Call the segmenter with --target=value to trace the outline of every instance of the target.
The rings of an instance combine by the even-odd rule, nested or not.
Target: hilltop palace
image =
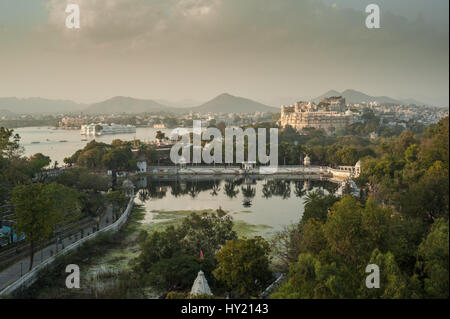
[[[282,105],[281,108],[281,115],[279,123],[283,128],[288,125],[300,132],[306,128],[324,129],[329,134],[333,134],[333,133],[343,129],[348,125],[352,124],[354,119],[351,111],[349,110],[345,111],[346,106],[344,97],[338,97],[332,97],[321,100],[319,104],[316,104],[312,102],[296,102],[295,105],[286,106]]]

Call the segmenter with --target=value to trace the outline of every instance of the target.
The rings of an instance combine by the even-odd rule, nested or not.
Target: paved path
[[[30,258],[28,254],[28,256],[16,262],[16,263],[1,271],[0,272],[0,290],[1,290],[10,284],[18,279],[28,271],[30,262]],[[50,257],[56,253],[56,241],[55,243],[35,252],[33,264],[33,268],[40,264],[43,261]],[[111,207],[109,207],[106,212],[102,217],[100,221],[100,229],[101,229],[109,225],[114,221]],[[81,238],[81,230],[77,235],[73,235],[69,237],[64,238],[63,242],[58,244],[58,251],[77,241]],[[83,229],[84,237],[94,232],[94,230],[91,226]]]

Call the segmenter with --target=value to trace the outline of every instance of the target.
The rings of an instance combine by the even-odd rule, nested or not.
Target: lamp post
[[[101,230],[100,229],[100,216],[97,215],[95,218],[97,226],[97,231]]]
[[[58,252],[58,233],[55,229],[56,246],[55,254],[56,253]]]

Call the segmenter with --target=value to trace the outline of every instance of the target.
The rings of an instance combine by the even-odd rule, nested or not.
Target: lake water
[[[303,214],[304,206],[304,198],[307,193],[315,189],[322,189],[326,192],[334,192],[337,188],[336,184],[326,181],[295,179],[288,177],[245,178],[240,176],[198,176],[194,177],[186,177],[181,180],[173,177],[152,177],[142,178],[137,183],[140,189],[137,202],[144,204],[151,218],[152,211],[174,211],[215,210],[220,208],[231,213],[234,219],[241,220],[253,225],[266,225],[272,227],[262,232],[267,234],[282,229],[283,225],[288,225],[299,221]],[[154,141],[158,130],[153,128],[137,128],[136,133],[88,137],[80,135],[79,130],[57,130],[45,127],[27,127],[13,130],[21,136],[21,143],[24,147],[26,157],[40,152],[61,164],[64,158],[69,156],[85,146],[88,142],[94,139],[100,142],[110,143],[115,139],[128,140],[139,139],[143,141]],[[162,130],[168,136],[170,129]],[[83,142],[84,137],[89,140]]]
[[[253,225],[266,225],[272,228],[262,231],[263,234],[272,233],[300,220],[303,214],[305,196],[310,192],[317,189],[322,189],[326,193],[336,192],[337,184],[328,181],[295,179],[279,177],[272,177],[260,178],[199,176],[175,180],[168,178],[159,178],[151,177],[143,178],[136,183],[140,189],[136,200],[139,204],[145,205],[148,215],[152,215],[152,211],[178,211],[205,210],[209,209],[216,210],[220,208],[231,213],[234,219],[241,220]]]
[[[80,130],[62,130],[45,127],[29,127],[14,129],[14,132],[19,134],[21,138],[21,143],[25,150],[25,155],[30,156],[37,153],[41,153],[49,157],[54,161],[57,161],[62,166],[64,158],[70,156],[78,150],[84,148],[87,143],[93,140],[106,143],[110,143],[115,139],[128,140],[139,139],[143,141],[155,141],[156,133],[159,130],[167,134],[171,131],[167,129],[143,128],[137,128],[136,133],[126,134],[119,134],[100,136],[86,136],[80,135]],[[82,139],[87,139],[87,141],[82,141]]]

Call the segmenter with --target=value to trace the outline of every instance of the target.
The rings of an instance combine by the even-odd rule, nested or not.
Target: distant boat
[[[35,142],[31,142],[31,144],[39,144],[41,142],[37,141],[33,141]]]
[[[60,140],[59,142],[63,143],[64,142],[69,142],[66,140]]]

